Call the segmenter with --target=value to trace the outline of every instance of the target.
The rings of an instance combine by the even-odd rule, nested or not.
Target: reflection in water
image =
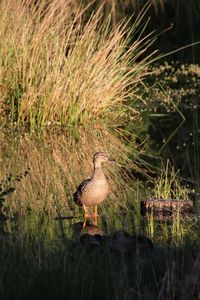
[[[75,207],[72,199],[72,195],[76,188],[79,182],[91,174],[93,168],[92,163],[92,159],[94,152],[103,151],[110,154],[113,158],[117,158],[117,164],[113,167],[105,166],[105,172],[108,178],[111,189],[110,197],[106,204],[110,207],[117,207],[120,202],[121,207],[126,205],[123,200],[126,186],[125,179],[122,178],[120,165],[124,166],[123,171],[125,175],[126,169],[124,167],[129,168],[127,159],[128,153],[126,148],[116,136],[103,129],[93,129],[89,132],[82,129],[75,132],[67,131],[63,132],[54,130],[50,135],[47,130],[36,134],[29,134],[25,132],[12,131],[10,132],[5,130],[0,132],[0,178],[5,178],[10,174],[14,179],[25,171],[29,175],[18,180],[13,180],[12,184],[15,190],[12,194],[5,198],[5,204],[11,214],[22,209],[26,211],[30,210],[35,213],[44,212],[55,216],[60,215],[62,216],[78,214],[79,208]],[[134,164],[130,162],[130,167],[133,168]]]
[[[80,239],[81,236],[85,234],[87,234],[91,236],[97,235],[101,235],[101,236],[105,234],[105,233],[102,229],[87,222],[86,226],[83,229],[83,223],[81,222],[77,222],[79,223],[74,223],[72,227],[72,234],[74,240]]]
[[[79,182],[91,174],[93,168],[92,158],[95,151],[104,151],[116,160],[115,166],[106,165],[104,169],[108,179],[111,191],[108,198],[100,207],[100,219],[99,228],[107,233],[117,229],[122,229],[129,232],[137,232],[158,240],[169,240],[173,234],[180,240],[187,236],[192,236],[193,227],[188,226],[187,220],[175,218],[169,228],[168,224],[158,224],[153,220],[144,221],[140,215],[140,190],[134,186],[135,181],[128,172],[136,166],[128,160],[128,153],[126,147],[122,145],[117,137],[105,130],[96,128],[90,131],[78,130],[72,137],[72,132],[53,131],[50,135],[47,130],[36,134],[22,132],[1,130],[0,135],[0,214],[1,220],[12,220],[16,221],[13,226],[24,226],[36,237],[40,232],[49,239],[60,236],[65,240],[65,236],[73,236],[72,224],[83,221],[82,210],[74,204],[72,196]]]
[[[152,241],[144,235],[132,235],[127,232],[123,230],[118,230],[111,233],[107,233],[98,227],[95,226],[88,223],[83,229],[83,222],[73,223],[72,229],[73,227],[73,233],[72,238],[76,241],[77,245],[85,247],[88,251],[93,250],[102,250],[106,247],[112,254],[117,253],[134,255],[137,252],[141,253],[146,252],[153,250],[154,246]]]

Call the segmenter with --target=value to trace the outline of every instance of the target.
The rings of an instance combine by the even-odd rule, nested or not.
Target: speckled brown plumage
[[[89,179],[84,180],[78,187],[76,191],[73,196],[75,203],[79,205],[83,205],[84,210],[85,214],[85,219],[89,216],[86,211],[86,207],[90,207],[95,206],[95,211],[94,218],[98,217],[97,216],[97,205],[98,205],[105,200],[108,194],[109,190],[109,188],[107,180],[103,172],[101,165],[101,163],[107,161],[111,161],[105,153],[101,152],[96,152],[93,158],[93,160],[94,168],[93,173],[91,178]]]

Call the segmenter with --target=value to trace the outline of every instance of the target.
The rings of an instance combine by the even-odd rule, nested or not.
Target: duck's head
[[[106,154],[103,152],[97,152],[94,154],[93,161],[95,165],[96,163],[101,164],[103,162],[114,162],[114,160],[108,157],[107,154]]]

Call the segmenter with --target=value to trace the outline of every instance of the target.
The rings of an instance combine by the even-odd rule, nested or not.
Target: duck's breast
[[[103,201],[104,201],[108,194],[109,190],[108,184],[106,178],[102,178],[104,179],[96,180],[91,180],[87,186],[85,188],[82,195],[82,204],[86,205],[87,206],[92,206],[97,205]]]

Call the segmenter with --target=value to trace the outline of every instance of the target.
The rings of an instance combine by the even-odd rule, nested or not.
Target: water
[[[94,131],[88,136],[84,130],[77,132],[76,136],[72,135],[70,130],[63,131],[59,130],[50,131],[44,130],[37,133],[31,133],[21,130],[4,129],[0,131],[0,175],[2,194],[1,201],[2,215],[9,220],[21,220],[26,219],[25,225],[32,231],[33,224],[39,224],[44,219],[48,219],[52,227],[60,222],[54,220],[57,217],[64,217],[69,220],[62,221],[64,228],[69,227],[73,222],[77,222],[83,220],[83,212],[81,207],[75,205],[72,196],[78,185],[82,180],[90,176],[93,170],[93,164],[92,160],[93,154],[97,151],[102,150],[116,157],[116,153],[123,152],[118,140],[107,133],[104,136],[104,131]],[[108,220],[108,214],[114,216],[119,215],[118,220],[122,220],[119,214],[119,202],[121,209],[126,209],[126,205],[121,188],[125,183],[119,173],[120,167],[120,158],[116,166],[110,165],[104,166],[104,170],[109,180],[111,190],[109,199],[99,208],[105,220]],[[108,227],[111,228],[119,221],[111,221]],[[113,143],[109,143],[112,137]],[[121,150],[117,149],[120,145]]]
[[[0,131],[0,243],[0,299],[33,299],[40,298],[42,294],[45,299],[123,299],[141,299],[142,294],[151,293],[153,300],[166,291],[163,278],[170,272],[170,281],[171,293],[181,294],[185,285],[185,276],[197,276],[197,271],[193,270],[196,262],[199,246],[199,221],[196,216],[181,217],[178,213],[170,220],[155,220],[152,215],[143,218],[140,213],[140,200],[145,191],[144,185],[132,178],[122,177],[125,172],[123,160],[118,157],[123,155],[117,147],[118,143],[110,143],[111,136],[106,137],[102,132],[97,131],[88,137],[85,132],[79,132],[75,140],[71,138],[71,133],[58,130],[53,132],[43,131],[36,133],[4,129]],[[72,194],[80,181],[91,174],[92,168],[92,154],[97,149],[102,149],[117,159],[116,166],[104,166],[112,190],[109,197],[100,207],[98,228],[94,228],[96,233],[104,232],[108,235],[105,239],[97,236],[98,240],[88,242],[80,238],[80,228],[77,236],[75,236],[75,228],[80,227],[83,220],[83,211],[73,203]],[[102,134],[104,139],[102,144]],[[192,290],[196,291],[195,286]]]
[[[1,226],[8,232],[19,230],[26,232],[32,236],[39,236],[44,235],[46,240],[55,240],[63,236],[71,239],[73,234],[72,229],[74,223],[83,222],[83,211],[81,207],[75,205],[72,196],[79,182],[91,174],[92,170],[92,158],[94,149],[91,145],[91,135],[88,136],[84,133],[79,133],[79,139],[75,142],[67,131],[63,132],[59,130],[53,132],[43,131],[36,133],[29,133],[22,131],[3,129],[0,134],[0,150],[1,206]],[[104,169],[108,177],[111,188],[110,196],[104,203],[99,206],[99,210],[101,217],[99,219],[99,227],[108,233],[118,230],[123,230],[132,234],[136,233],[148,236],[157,242],[161,243],[171,239],[173,235],[182,240],[191,233],[185,229],[188,223],[196,225],[197,221],[186,220],[181,217],[179,222],[157,221],[150,218],[146,219],[140,215],[140,201],[145,189],[140,183],[133,180],[129,186],[124,179],[120,175],[121,166],[117,161],[116,166],[105,166]],[[96,140],[95,148],[101,149],[102,145],[101,139]],[[160,239],[160,232],[165,229],[165,235],[163,239]],[[176,224],[177,228],[173,228],[173,223]],[[113,150],[107,148],[107,152]],[[100,135],[97,131],[95,136]]]

